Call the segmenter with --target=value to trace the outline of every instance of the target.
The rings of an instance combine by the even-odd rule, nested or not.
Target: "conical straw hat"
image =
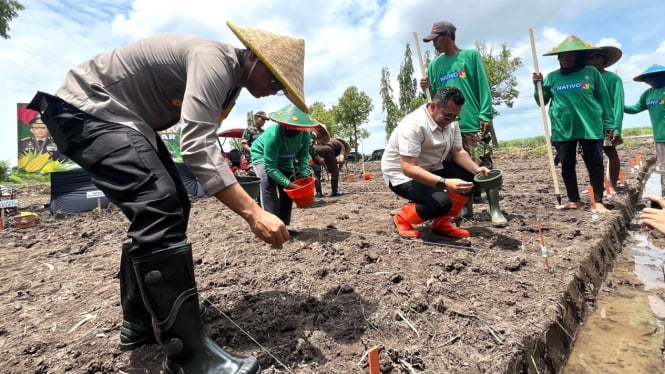
[[[654,64],[648,68],[641,74],[635,77],[634,76],[634,81],[640,82],[644,82],[644,78],[650,75],[662,73],[665,73],[665,66],[660,65],[656,64]]]
[[[601,49],[596,47],[593,44],[585,41],[573,34],[568,36],[562,43],[555,47],[550,51],[542,55],[547,56],[555,55],[566,52],[581,51],[596,51]]]
[[[319,122],[309,114],[300,110],[300,109],[293,104],[289,104],[278,111],[270,113],[270,119],[284,127],[289,129],[303,131],[313,130],[319,128]]]
[[[286,95],[292,103],[305,112],[309,112],[304,97],[304,40],[274,33],[254,28],[240,27],[235,25],[230,21],[226,21],[227,25],[247,48],[254,52],[286,89]]]

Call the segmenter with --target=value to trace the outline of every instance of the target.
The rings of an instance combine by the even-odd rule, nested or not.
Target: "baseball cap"
[[[423,39],[424,42],[430,42],[438,36],[442,34],[450,33],[454,33],[456,31],[456,27],[451,22],[445,21],[440,21],[433,24],[430,34]]]
[[[261,117],[266,120],[269,119],[265,111],[259,111],[254,114],[254,117]]]

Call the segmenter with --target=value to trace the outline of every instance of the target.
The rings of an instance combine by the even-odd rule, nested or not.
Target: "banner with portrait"
[[[17,103],[17,150],[18,148],[17,161],[18,169],[27,173],[48,173],[67,170],[79,167],[58,151],[57,146],[50,135],[46,126],[42,120],[39,113],[33,110],[27,108],[28,103]]]

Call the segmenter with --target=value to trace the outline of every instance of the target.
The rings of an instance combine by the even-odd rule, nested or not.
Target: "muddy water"
[[[580,373],[664,373],[661,349],[663,343],[665,312],[665,249],[656,247],[651,241],[649,231],[637,229],[626,242],[626,246],[618,258],[614,269],[609,275],[598,294],[595,310],[579,330],[570,356],[563,372],[567,374]],[[645,187],[645,194],[661,195],[661,173],[654,173],[649,179]],[[637,212],[634,223],[638,222],[640,216]]]

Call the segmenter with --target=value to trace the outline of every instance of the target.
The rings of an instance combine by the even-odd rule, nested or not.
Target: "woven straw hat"
[[[276,122],[287,129],[305,131],[318,129],[320,123],[310,115],[302,111],[293,104],[290,104],[275,112],[270,113],[270,119]]]
[[[334,138],[339,141],[344,145],[345,149],[345,150],[344,154],[346,155],[351,152],[351,147],[349,143],[343,139],[339,138]]]
[[[606,68],[612,65],[618,61],[622,57],[622,52],[619,48],[612,46],[600,46],[601,52],[605,57],[605,62],[603,67]]]
[[[644,78],[649,75],[661,73],[665,73],[665,66],[654,64],[648,68],[641,74],[635,77],[634,76],[634,81],[640,82],[644,82]]]
[[[305,44],[304,40],[253,28],[240,27],[235,25],[230,21],[226,21],[227,25],[246,47],[256,54],[260,59],[286,89],[286,95],[292,103],[306,113],[308,109],[304,97],[304,50]]]
[[[587,42],[581,39],[575,35],[570,35],[562,43],[555,47],[550,51],[542,55],[547,56],[555,55],[566,52],[581,51],[600,51],[600,48],[595,47],[592,43]]]
[[[329,133],[326,126],[322,123],[319,123],[319,127],[316,131],[316,141],[320,144],[325,144],[329,142],[331,138],[330,137]]]

